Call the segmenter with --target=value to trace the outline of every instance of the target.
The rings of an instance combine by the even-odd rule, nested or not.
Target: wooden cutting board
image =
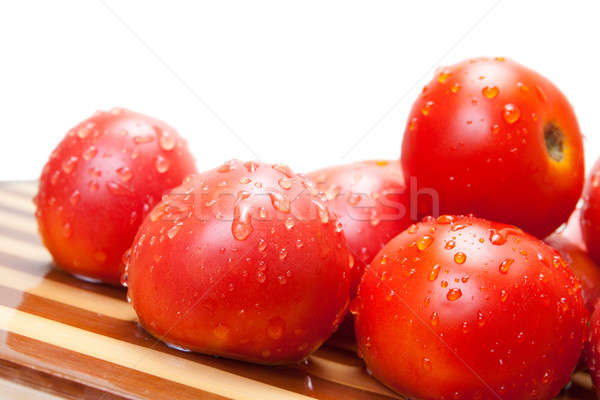
[[[395,399],[400,398],[367,374],[362,362],[353,352],[325,346],[301,364],[284,367],[267,367],[170,349],[147,334],[137,325],[135,313],[125,299],[125,291],[112,287],[83,282],[53,268],[51,258],[38,238],[32,198],[37,189],[36,183],[0,183],[0,397],[29,399],[82,398],[110,400],[126,398],[177,399],[295,400],[315,398],[320,399]],[[561,399],[592,399],[590,378],[584,374],[575,374],[571,388],[561,395]]]

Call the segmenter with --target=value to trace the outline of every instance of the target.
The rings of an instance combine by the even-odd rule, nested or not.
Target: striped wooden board
[[[53,269],[52,260],[38,238],[31,199],[37,190],[35,183],[2,183],[0,187],[0,394],[2,398],[49,399],[63,398],[118,399],[126,398],[179,399],[243,399],[247,400],[294,399],[395,399],[400,398],[367,374],[361,360],[352,352],[325,346],[303,363],[286,367],[267,367],[173,350],[148,335],[137,325],[135,313],[125,299],[125,290],[80,281],[65,273]],[[589,375],[575,374],[571,388],[561,395],[561,399],[592,399]]]

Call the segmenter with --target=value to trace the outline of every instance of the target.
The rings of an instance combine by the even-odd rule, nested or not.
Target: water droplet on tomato
[[[437,312],[433,312],[431,315],[430,320],[431,325],[433,326],[437,326],[439,323],[439,316]]]
[[[499,266],[499,271],[503,274],[507,274],[509,270],[511,265],[514,263],[514,259],[510,258],[506,258],[508,259],[503,260]]]
[[[131,170],[127,167],[121,167],[117,169],[116,172],[120,179],[125,182],[130,181],[133,176],[133,174]]]
[[[417,241],[417,248],[422,251],[426,249],[432,244],[433,240],[434,240],[432,236],[426,235],[422,237]]]
[[[454,261],[458,264],[462,264],[466,261],[467,255],[461,252],[457,252],[454,256]]]
[[[170,164],[169,160],[165,158],[160,155],[158,155],[156,159],[155,166],[158,173],[164,173],[168,171]]]
[[[286,190],[289,190],[292,186],[293,181],[289,178],[282,178],[280,179],[279,179],[278,183],[280,187]]]
[[[421,110],[421,113],[425,116],[429,115],[434,105],[434,102],[430,101],[427,101]]]
[[[165,151],[171,151],[176,145],[176,138],[174,134],[168,131],[165,131],[155,126],[155,130],[157,128],[161,131],[157,132],[159,136],[159,146]]]
[[[520,111],[518,107],[516,105],[509,103],[504,106],[503,113],[503,117],[506,122],[510,124],[512,124],[516,122],[520,119]]]
[[[429,274],[428,278],[430,281],[434,281],[438,278],[441,267],[439,264],[437,264],[433,266]]]
[[[288,231],[292,229],[294,227],[295,223],[293,218],[292,217],[288,217],[284,223],[285,226]]]
[[[181,223],[178,223],[170,228],[167,232],[167,237],[170,239],[172,239],[177,235],[181,228]]]
[[[280,339],[283,335],[286,325],[285,321],[280,317],[275,317],[270,319],[267,327],[266,332],[267,336],[271,339],[276,340]]]
[[[278,193],[273,192],[269,192],[268,194],[270,198],[272,204],[275,209],[281,212],[286,213],[290,212],[290,200],[285,196]]]
[[[491,99],[495,98],[499,93],[499,88],[496,86],[486,86],[482,89],[482,93],[486,98]]]
[[[74,156],[70,156],[67,160],[63,161],[62,165],[62,169],[65,174],[70,174],[74,169],[78,161],[78,157]]]
[[[72,231],[71,226],[69,223],[65,223],[63,226],[63,232],[62,232],[64,237],[66,238],[70,238],[72,234]]]
[[[70,199],[70,203],[74,206],[77,205],[80,199],[80,194],[79,190],[76,189],[71,195],[69,201]]]

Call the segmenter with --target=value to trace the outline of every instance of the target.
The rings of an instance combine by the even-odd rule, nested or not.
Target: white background
[[[600,152],[598,138],[600,111],[599,1],[499,0],[453,1],[245,1],[166,1],[160,2],[99,0],[41,1],[2,1],[0,9],[0,180],[36,179],[50,153],[69,128],[100,109],[122,106],[163,119],[187,138],[202,171],[233,157],[287,163],[298,172],[364,158],[398,158],[406,115],[420,88],[432,77],[434,67],[485,54],[508,56],[546,75],[560,87],[573,104],[586,139],[588,166]]]

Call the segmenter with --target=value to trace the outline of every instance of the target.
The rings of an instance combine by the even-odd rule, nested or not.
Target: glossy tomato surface
[[[409,397],[424,399],[550,399],[567,383],[581,353],[587,319],[587,312],[582,301],[580,285],[556,250],[515,227],[470,217],[454,217],[443,215],[436,220],[432,218],[408,228],[384,247],[365,271],[351,310],[356,314],[356,331],[359,353],[375,376],[396,391]]]
[[[598,263],[600,263],[600,160],[595,163],[592,169],[589,180],[588,180],[583,198],[583,205],[581,209],[580,219],[581,227],[581,233],[585,244],[591,257]]]
[[[407,228],[411,224],[410,205],[410,198],[399,161],[376,160],[378,161],[364,161],[322,169],[310,173],[306,176],[313,181],[320,193],[326,200],[329,208],[342,224],[347,242],[356,262],[356,275],[353,287],[354,293],[362,274],[364,268],[388,241]]]
[[[526,67],[505,58],[482,58],[465,61],[440,70],[415,101],[407,122],[402,147],[402,163],[407,179],[415,179],[420,191],[419,200],[420,211],[425,215],[436,214],[438,210],[443,214],[473,214],[483,218],[513,224],[540,238],[547,236],[568,219],[581,194],[584,176],[584,163],[582,138],[574,111],[565,97],[552,82]],[[437,193],[437,200],[432,200],[431,191]]]
[[[354,261],[347,249],[341,226],[318,196],[311,183],[284,166],[252,162],[232,161],[188,179],[157,205],[140,227],[127,266],[127,282],[132,303],[143,326],[158,338],[181,347],[200,352],[267,364],[277,364],[300,361],[321,345],[338,326],[347,311]]]
[[[196,172],[193,158],[187,149],[187,145],[174,129],[163,122],[147,116],[120,108],[106,112],[100,112],[71,129],[52,153],[41,175],[38,193],[35,200],[37,207],[36,215],[43,242],[50,252],[59,268],[81,276],[114,284],[119,284],[122,255],[131,245],[136,232],[144,217],[166,191],[180,184],[186,175]]]
[[[600,303],[596,303],[595,309],[591,316],[588,335],[588,342],[586,343],[585,356],[590,374],[598,396],[600,397]]]
[[[330,167],[309,173],[307,177],[315,183],[318,190],[327,202],[329,208],[338,218],[343,227],[348,246],[355,259],[355,272],[351,292],[353,297],[365,267],[386,243],[410,225],[410,197],[399,161],[373,160]],[[352,316],[348,314],[330,343],[336,346],[352,349],[354,345],[354,324]]]
[[[555,249],[559,251],[562,257],[567,263],[569,267],[582,285],[582,295],[587,309],[592,312],[596,301],[600,295],[600,268],[593,260],[584,249],[566,236],[561,233],[557,233],[545,239],[545,242]]]

